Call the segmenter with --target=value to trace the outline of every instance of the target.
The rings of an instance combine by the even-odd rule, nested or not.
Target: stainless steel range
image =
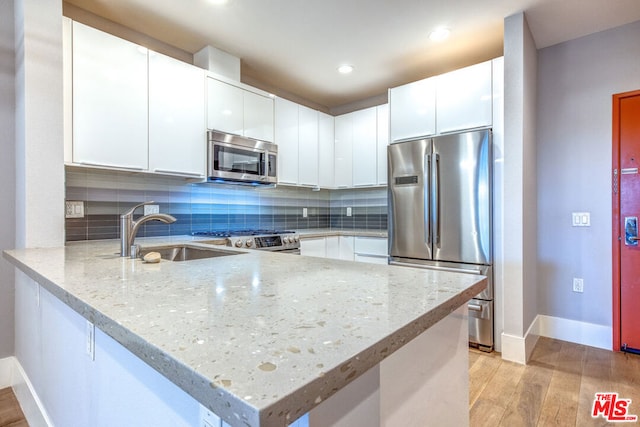
[[[227,241],[227,245],[239,248],[255,249],[296,254],[300,254],[300,248],[299,235],[293,231],[269,230],[233,230],[229,231],[203,231],[191,233],[192,235],[197,236],[225,238]]]

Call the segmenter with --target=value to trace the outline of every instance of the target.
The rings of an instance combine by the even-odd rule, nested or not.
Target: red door
[[[617,224],[617,231],[614,225],[614,349],[627,349],[640,350],[640,240],[640,171],[640,91],[614,95],[613,117],[614,143],[614,192],[614,220]],[[619,343],[615,341],[616,329],[619,329]],[[618,317],[619,328],[616,328],[616,317]],[[616,275],[618,275],[618,285],[616,285]],[[619,204],[616,210],[616,197]]]

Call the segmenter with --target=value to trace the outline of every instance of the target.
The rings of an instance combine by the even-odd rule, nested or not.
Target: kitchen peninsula
[[[34,316],[40,316],[41,342],[66,336],[65,341],[52,344],[50,354],[43,351],[43,370],[60,368],[55,363],[74,364],[56,383],[54,390],[74,390],[67,382],[84,385],[85,397],[73,405],[74,425],[116,425],[123,420],[134,426],[137,414],[149,425],[199,425],[198,401],[233,426],[285,426],[309,411],[309,425],[397,425],[403,419],[443,421],[442,417],[459,418],[462,426],[468,424],[467,320],[465,303],[487,286],[483,276],[225,248],[240,254],[180,262],[162,261],[156,265],[118,256],[118,241],[93,241],[68,244],[64,247],[5,251],[4,256],[25,274],[17,274],[17,308],[32,303]],[[208,247],[191,237],[140,238],[143,248],[180,243]],[[49,311],[63,314],[75,331],[60,330],[47,321]],[[139,393],[129,402],[126,390],[119,391],[132,375],[150,399]],[[95,328],[95,348],[85,350],[85,319]],[[58,426],[69,416],[63,407],[45,407]],[[139,358],[150,372],[144,373],[117,360],[122,357]],[[113,360],[115,368],[97,368],[103,359]],[[116,418],[120,410],[123,418],[104,421],[105,414]]]

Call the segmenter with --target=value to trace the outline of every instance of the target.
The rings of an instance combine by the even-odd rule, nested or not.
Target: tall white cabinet
[[[158,173],[205,177],[206,146],[204,81],[205,71],[161,54],[153,52],[149,56],[149,170]]]
[[[135,44],[102,32],[77,22],[73,22],[72,66],[73,70],[73,141],[72,158],[74,163],[139,170],[146,170],[148,166],[148,133],[147,50]]]

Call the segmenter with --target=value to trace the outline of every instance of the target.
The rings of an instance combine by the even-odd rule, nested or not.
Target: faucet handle
[[[156,202],[153,201],[149,201],[138,204],[125,213],[121,215],[121,217],[132,216],[135,210],[140,207],[146,205],[152,204]]]

